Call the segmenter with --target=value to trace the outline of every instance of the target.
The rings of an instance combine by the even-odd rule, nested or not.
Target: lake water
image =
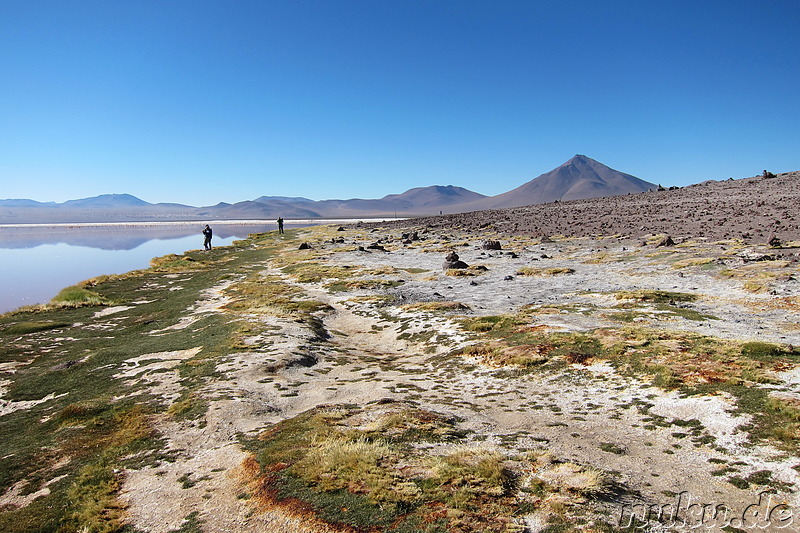
[[[65,287],[102,274],[115,274],[148,267],[151,258],[172,253],[181,253],[193,249],[202,249],[204,239],[200,233],[205,223],[152,223],[148,224],[113,224],[26,226],[0,226],[0,313],[15,309],[21,306],[47,302]],[[249,221],[245,223],[225,221],[210,223],[214,232],[213,247],[225,246],[252,233],[276,230],[275,221]],[[306,226],[324,221],[309,221],[294,223],[287,222],[286,228]]]

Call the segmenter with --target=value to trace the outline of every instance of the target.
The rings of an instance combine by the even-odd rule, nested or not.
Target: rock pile
[[[454,269],[465,269],[469,266],[464,262],[460,260],[458,254],[453,251],[446,256],[442,266],[443,270]]]

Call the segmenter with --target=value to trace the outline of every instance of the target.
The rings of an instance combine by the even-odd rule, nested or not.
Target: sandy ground
[[[501,239],[504,250],[482,250],[480,232],[466,233],[419,224],[422,241],[404,244],[397,228],[367,234],[346,232],[342,243],[313,243],[327,253],[318,260],[332,264],[397,269],[382,277],[404,281],[396,288],[332,293],[319,284],[298,284],[280,270],[264,264],[264,272],[301,287],[307,295],[330,305],[333,310],[322,317],[332,338],[321,343],[307,328],[290,319],[266,316],[252,317],[271,328],[250,340],[253,350],[228,355],[216,368],[224,377],[207,385],[202,394],[211,402],[204,420],[179,422],[166,418],[158,423],[178,460],[127,474],[123,494],[134,526],[146,532],[163,533],[179,528],[190,512],[198,512],[205,531],[325,531],[325,526],[275,510],[256,510],[246,500],[248,477],[241,471],[246,455],[237,442],[239,433],[253,435],[272,424],[323,403],[365,403],[383,398],[411,400],[428,409],[461,417],[465,428],[484,438],[486,444],[509,450],[548,450],[556,456],[611,472],[625,489],[619,500],[587,503],[587,512],[624,517],[626,507],[641,503],[667,505],[675,494],[687,494],[695,503],[722,504],[739,511],[758,501],[762,486],[741,490],[713,472],[721,462],[736,463],[741,476],[770,469],[773,479],[793,488],[774,497],[799,512],[797,459],[766,445],[751,445],[741,428],[750,418],[736,412],[733,398],[723,395],[685,397],[653,386],[647,380],[619,375],[606,361],[589,361],[556,373],[510,373],[486,366],[472,358],[446,355],[471,341],[453,317],[355,298],[390,294],[400,303],[458,300],[469,307],[471,316],[505,314],[530,304],[604,308],[613,305],[612,291],[650,288],[697,294],[693,309],[716,316],[716,320],[699,321],[653,314],[640,319],[639,325],[697,332],[724,338],[800,345],[800,285],[791,276],[758,293],[745,290],[740,279],[722,279],[701,266],[675,269],[652,244],[642,247],[642,238],[568,239],[542,243],[529,239]],[[145,365],[124,369],[122,378],[148,381],[166,396],[174,395],[179,376],[169,366],[186,354],[151,354]],[[557,311],[536,315],[530,327],[561,331],[586,331],[615,323],[608,314]],[[707,443],[694,447],[673,427],[648,426],[651,416],[700,421]],[[441,270],[445,250],[453,249],[470,265],[484,265],[488,270],[476,277],[451,277]],[[743,266],[747,261],[703,240],[668,253],[714,254],[722,266]],[[221,312],[225,287],[219,287],[186,313]],[[571,267],[573,274],[548,277],[524,277],[516,274],[524,266]],[[797,367],[781,372],[780,391],[800,395]],[[526,516],[528,532],[543,528],[542,517]],[[381,242],[389,252],[366,251],[366,245]],[[787,531],[772,524],[758,530]],[[743,252],[765,253],[758,246]]]

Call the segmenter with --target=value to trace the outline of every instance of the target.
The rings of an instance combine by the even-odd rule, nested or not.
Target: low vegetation
[[[528,457],[509,457],[501,449],[471,442],[470,433],[458,428],[458,420],[419,408],[410,403],[378,402],[367,406],[337,405],[316,408],[279,423],[256,438],[244,443],[253,454],[256,466],[250,468],[253,477],[251,493],[263,508],[277,507],[294,510],[310,509],[327,523],[360,531],[383,532],[493,532],[524,531],[521,516],[538,509],[554,512],[543,499],[548,495],[561,494],[572,498],[597,497],[609,491],[608,477],[602,472],[573,463],[561,463],[546,454],[533,454]],[[424,450],[432,446],[441,451],[432,454]]]
[[[518,270],[516,274],[520,276],[549,276],[547,277],[569,274],[573,274],[575,270],[568,267],[553,267],[549,268],[529,267],[523,267]]]
[[[0,531],[134,532],[119,494],[127,471],[167,465],[182,458],[159,428],[181,426],[199,432],[212,423],[219,401],[230,401],[239,385],[226,371],[237,358],[253,365],[244,381],[259,373],[257,389],[244,389],[255,408],[252,428],[288,415],[259,434],[237,435],[250,457],[244,464],[249,484],[240,497],[253,505],[252,512],[280,509],[342,531],[413,533],[521,532],[533,522],[545,533],[578,531],[615,532],[615,527],[598,520],[621,491],[629,490],[607,466],[634,459],[638,443],[607,436],[592,440],[582,425],[599,413],[616,421],[636,414],[637,431],[652,434],[653,453],[679,456],[682,445],[698,447],[714,455],[708,474],[738,490],[761,486],[790,491],[768,471],[731,461],[698,419],[676,420],[650,413],[650,396],[609,402],[603,409],[590,398],[568,408],[552,391],[590,381],[622,396],[634,389],[676,398],[719,397],[731,402],[731,416],[747,415],[747,425],[738,427],[754,445],[769,444],[790,456],[800,453],[800,404],[776,376],[800,365],[800,352],[786,344],[730,340],[694,332],[714,322],[707,295],[687,284],[689,292],[643,289],[599,293],[577,290],[563,299],[485,309],[483,300],[460,294],[426,292],[423,283],[466,284],[426,269],[346,265],[326,260],[335,253],[357,253],[357,245],[375,237],[363,230],[340,231],[321,229],[254,236],[229,248],[154,258],[151,268],[117,276],[103,276],[66,288],[50,305],[29,307],[0,316],[1,408],[0,496],[15,495],[0,511]],[[681,272],[663,267],[672,276],[701,274],[763,284],[767,289],[791,268],[772,264],[722,271],[689,243],[645,261],[679,261]],[[470,413],[519,421],[544,413],[541,433],[507,433],[450,415]],[[471,284],[489,286],[500,268],[493,262],[444,274],[487,277]],[[334,400],[298,414],[297,405],[313,387],[325,389]],[[542,277],[581,275],[569,267],[523,268],[516,275]],[[174,477],[186,494],[198,492],[207,478],[195,472]],[[571,460],[549,438],[578,442],[589,459]],[[202,531],[204,519],[194,506],[179,530]],[[561,287],[576,278],[504,281]],[[765,297],[762,306],[797,306],[793,296]],[[348,405],[350,391],[387,399]],[[619,253],[596,253],[587,264],[613,262]],[[169,380],[168,396],[154,394],[153,382]],[[442,236],[442,249],[471,242]],[[625,261],[642,259],[644,252],[625,250]],[[300,344],[286,342],[285,333],[299,330]],[[384,344],[373,352],[365,344],[371,336]],[[564,237],[558,249],[579,246]],[[518,241],[520,254],[531,244],[529,239]]]
[[[483,364],[494,367],[510,366],[534,371],[555,370],[566,364],[588,364],[594,360],[608,361],[622,374],[647,380],[654,385],[669,390],[675,389],[689,395],[725,392],[736,398],[739,411],[754,416],[754,423],[749,429],[752,437],[794,451],[800,450],[798,435],[798,406],[769,396],[759,384],[770,383],[773,369],[788,368],[800,362],[800,354],[791,347],[761,342],[736,342],[688,332],[666,331],[643,327],[601,328],[586,332],[552,332],[545,328],[531,326],[531,307],[518,313],[464,319],[464,328],[477,334],[473,343],[460,350],[460,354],[480,359]],[[682,299],[691,300],[693,295],[656,291],[638,292],[624,294],[624,298],[645,298],[651,301]]]
[[[643,290],[619,291],[615,294],[616,299],[621,300],[631,300],[641,302],[663,303],[678,302],[691,302],[696,300],[697,296],[693,294],[677,292],[673,292],[660,290]]]
[[[127,516],[118,495],[126,467],[134,468],[172,460],[152,422],[156,416],[196,419],[204,413],[207,403],[193,393],[214,375],[215,359],[230,352],[230,340],[236,331],[236,323],[215,315],[199,316],[185,327],[169,329],[182,321],[204,291],[222,282],[238,268],[269,256],[269,248],[251,249],[235,248],[204,254],[175,255],[154,259],[152,268],[118,276],[102,276],[62,290],[50,304],[26,307],[0,316],[0,334],[4,347],[0,363],[14,369],[13,377],[2,391],[2,405],[10,409],[0,417],[4,453],[0,454],[0,495],[19,490],[19,503],[0,508],[0,530],[5,532],[64,531],[118,532],[126,528]],[[174,404],[149,395],[146,384],[136,379],[122,379],[117,375],[134,355],[188,351],[196,354],[174,366],[185,394]],[[120,310],[106,317],[100,312],[112,305],[121,305]]]
[[[461,312],[470,310],[470,307],[460,302],[452,301],[433,301],[431,302],[422,302],[411,304],[405,304],[401,306],[403,309],[413,311],[440,312]]]

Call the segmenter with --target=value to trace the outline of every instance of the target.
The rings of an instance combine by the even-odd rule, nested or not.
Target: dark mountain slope
[[[564,164],[508,192],[459,207],[460,211],[504,208],[546,203],[556,201],[563,201],[637,193],[657,188],[657,186],[628,174],[617,171],[583,155],[576,155]]]

